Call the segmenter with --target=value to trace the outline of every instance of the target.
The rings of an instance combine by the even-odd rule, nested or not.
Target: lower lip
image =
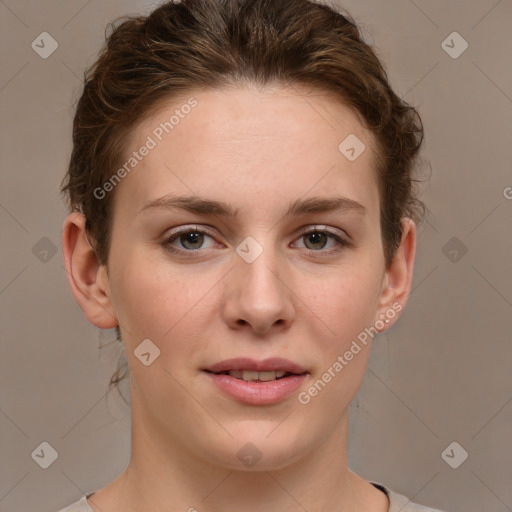
[[[217,374],[205,372],[222,391],[232,398],[241,402],[254,405],[264,405],[277,403],[293,393],[299,389],[307,376],[307,374],[295,375],[271,381],[261,382],[249,382],[224,374]]]

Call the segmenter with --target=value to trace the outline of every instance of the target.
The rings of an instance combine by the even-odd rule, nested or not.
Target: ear
[[[63,224],[62,239],[63,256],[68,280],[73,295],[90,323],[101,329],[108,329],[119,325],[116,313],[111,300],[106,266],[100,263],[86,236],[85,224],[86,218],[82,213],[74,212],[67,216]]]
[[[378,331],[382,332],[391,326],[399,318],[399,312],[403,310],[407,302],[412,282],[416,248],[416,225],[412,219],[404,217],[401,222],[402,226],[402,236],[400,244],[390,265],[385,271],[381,293],[378,302],[376,323],[384,327]]]

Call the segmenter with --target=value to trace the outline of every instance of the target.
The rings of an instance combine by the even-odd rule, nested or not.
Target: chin
[[[304,457],[308,451],[307,442],[303,437],[303,432],[300,441],[290,434],[290,429],[276,429],[273,433],[271,429],[276,428],[275,422],[270,429],[267,423],[263,425],[253,425],[250,429],[245,421],[236,433],[228,429],[232,433],[233,437],[226,435],[223,441],[212,441],[205,449],[209,449],[208,458],[210,463],[230,470],[245,471],[274,471],[284,469]],[[211,450],[211,446],[215,446],[215,450]]]

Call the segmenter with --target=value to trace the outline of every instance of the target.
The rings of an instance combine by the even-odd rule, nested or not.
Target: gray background
[[[351,407],[349,466],[366,479],[381,482],[419,502],[456,512],[512,511],[512,394],[510,333],[512,325],[512,148],[510,130],[512,119],[512,0],[347,0],[341,3],[361,24],[366,41],[375,44],[397,92],[419,109],[427,129],[423,157],[430,163],[433,175],[421,194],[433,214],[420,230],[412,295],[399,323],[376,339],[364,383]],[[104,395],[119,354],[114,344],[98,349],[116,337],[113,331],[101,331],[88,323],[69,291],[61,253],[61,233],[66,211],[57,191],[70,157],[73,105],[81,90],[82,70],[93,61],[102,43],[105,25],[119,15],[148,12],[156,4],[139,0],[88,0],[56,1],[0,0],[1,68],[0,84],[2,185],[0,195],[0,220],[2,231],[0,288],[2,347],[1,351],[0,424],[1,446],[0,511],[53,511],[112,481],[128,464],[130,427],[128,410],[116,394]],[[45,471],[30,455],[45,440],[58,452],[58,459]],[[45,30],[59,43],[52,56],[42,59],[30,45]],[[456,470],[449,466],[441,455],[454,440],[470,455]],[[444,50],[441,43],[456,30],[470,46],[456,59]],[[463,450],[457,446],[446,461],[459,462]],[[461,40],[448,38],[452,53],[461,50]]]

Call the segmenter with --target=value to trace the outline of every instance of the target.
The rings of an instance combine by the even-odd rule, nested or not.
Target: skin
[[[227,358],[243,356],[262,359],[273,356],[285,357],[303,366],[310,373],[300,391],[307,390],[350,346],[360,332],[369,327],[396,303],[405,306],[411,285],[416,241],[415,223],[403,218],[403,239],[391,265],[386,269],[379,222],[379,197],[374,168],[374,146],[372,138],[349,108],[320,93],[300,87],[259,90],[248,86],[237,89],[199,90],[161,104],[159,110],[135,127],[126,154],[141,146],[157,125],[193,96],[199,104],[116,186],[111,250],[107,267],[100,265],[84,234],[84,215],[74,212],[65,219],[62,237],[65,264],[72,293],[89,321],[103,330],[120,325],[131,376],[132,451],[129,466],[118,478],[87,500],[95,512],[166,510],[229,511],[388,511],[388,497],[347,468],[348,408],[361,383],[366,368],[372,339],[306,406],[297,401],[298,392],[276,404],[264,406],[243,404],[221,394],[200,369]],[[166,195],[193,195],[233,204],[240,211],[235,219],[153,207],[140,212],[145,202]],[[282,217],[290,201],[312,197],[344,196],[365,206],[366,215],[355,212],[308,213],[298,217]],[[181,226],[210,232],[194,244],[182,236],[171,243],[182,255],[170,253],[161,239]],[[304,226],[315,232],[316,225],[351,239],[353,247],[341,247],[331,238],[310,241],[299,230]],[[340,153],[337,146],[351,133],[365,143],[366,149],[353,163]],[[147,337],[160,349],[160,356],[146,367],[134,355],[135,348]],[[249,264],[237,254],[236,247],[249,235],[264,248],[260,256]],[[261,460],[251,468],[244,465],[235,455],[249,441],[263,454]],[[392,325],[399,316],[398,312],[381,331]]]

